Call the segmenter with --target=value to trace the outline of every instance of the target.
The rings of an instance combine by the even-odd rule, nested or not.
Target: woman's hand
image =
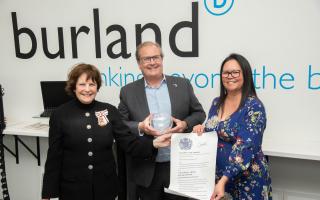
[[[191,132],[197,133],[198,136],[201,136],[204,132],[205,126],[200,124],[197,125],[193,127],[193,131]]]
[[[211,200],[218,200],[223,199],[223,198],[225,194],[225,186],[228,180],[228,177],[227,176],[223,176],[218,182],[215,186],[214,192],[213,193],[210,199]]]
[[[153,141],[153,146],[156,148],[166,147],[170,145],[171,141],[171,135],[173,134],[167,133],[169,134],[164,134],[155,138]]]

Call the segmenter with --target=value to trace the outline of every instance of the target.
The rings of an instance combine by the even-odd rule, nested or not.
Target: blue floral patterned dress
[[[268,163],[261,149],[263,133],[266,126],[266,115],[264,107],[260,100],[255,97],[248,97],[245,102],[244,105],[224,121],[218,121],[218,98],[214,99],[208,115],[208,119],[205,125],[207,131],[216,131],[218,135],[218,144],[216,164],[216,180],[220,179],[223,175],[227,176],[229,179],[225,189],[227,199],[242,200],[268,200],[272,199],[271,194],[271,179],[270,179]]]

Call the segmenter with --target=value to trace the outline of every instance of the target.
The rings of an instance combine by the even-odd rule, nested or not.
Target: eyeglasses
[[[145,63],[143,64],[148,64],[152,62],[152,61],[157,62],[161,62],[159,61],[163,58],[162,57],[161,55],[155,55],[157,56],[143,57],[140,58],[141,62]]]
[[[229,78],[229,76],[230,74],[232,78],[236,78],[240,76],[240,74],[241,70],[234,70],[232,71],[228,71],[222,72],[222,77],[225,78]]]

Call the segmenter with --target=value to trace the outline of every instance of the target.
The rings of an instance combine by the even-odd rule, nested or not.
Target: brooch
[[[109,121],[107,117],[108,113],[108,110],[106,109],[104,110],[95,112],[95,116],[97,117],[98,121],[98,125],[102,127],[102,126],[106,126],[107,125]]]

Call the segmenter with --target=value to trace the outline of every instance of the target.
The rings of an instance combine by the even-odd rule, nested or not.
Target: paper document
[[[194,133],[180,134],[182,133],[173,134],[171,138],[170,184],[169,188],[164,191],[166,192],[202,200],[209,200],[213,192],[215,184],[215,170],[216,162],[217,140],[217,136],[216,132],[208,132],[199,136]]]

